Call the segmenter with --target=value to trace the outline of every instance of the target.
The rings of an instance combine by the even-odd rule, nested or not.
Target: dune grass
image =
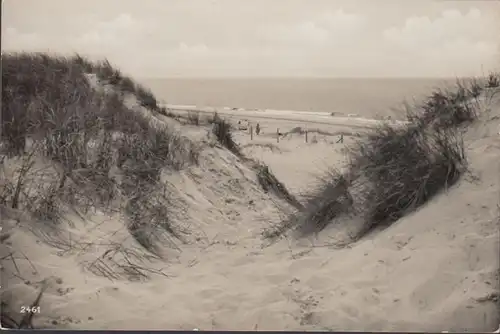
[[[302,236],[319,232],[329,224],[347,222],[352,218],[361,219],[363,225],[352,239],[356,240],[376,228],[388,226],[422,206],[440,192],[454,185],[468,169],[460,128],[473,122],[478,116],[475,100],[486,87],[474,81],[470,86],[459,82],[454,90],[436,90],[421,103],[408,110],[408,119],[411,123],[397,128],[386,125],[380,125],[347,149],[349,162],[343,172],[333,170],[324,175],[316,187],[307,195],[303,210],[290,216],[283,224],[287,228],[281,230],[281,234],[292,227]]]
[[[293,206],[298,209],[302,209],[302,204],[291,194],[289,192],[283,183],[279,181],[275,175],[271,172],[268,166],[262,163],[256,163],[255,167],[257,172],[257,178],[260,185],[264,191],[273,193],[287,202]]]
[[[52,56],[41,53],[13,53],[2,55],[3,68],[2,77],[2,125],[1,148],[12,159],[22,162],[15,179],[9,180],[1,193],[3,203],[12,207],[29,210],[36,219],[53,222],[63,216],[60,208],[69,206],[84,212],[91,207],[99,206],[104,209],[112,209],[111,201],[125,202],[125,212],[130,214],[137,205],[150,209],[149,215],[140,216],[129,214],[128,227],[134,237],[145,247],[150,247],[139,230],[159,228],[176,235],[173,224],[165,210],[157,210],[159,206],[168,205],[168,201],[158,201],[163,185],[159,182],[161,173],[164,168],[177,170],[197,162],[198,151],[190,141],[166,127],[159,127],[152,122],[154,114],[140,113],[130,108],[124,101],[126,94],[132,94],[143,107],[150,112],[158,111],[156,100],[151,93],[112,67],[108,61],[92,62],[78,55],[71,57]],[[28,190],[27,179],[36,180],[36,171],[33,165],[42,161],[48,163],[56,176],[46,186]],[[104,92],[92,86],[88,79],[89,74],[95,74],[103,85],[112,85],[113,91]]]
[[[77,54],[71,59],[77,64],[81,66],[86,73],[94,73],[104,83],[110,84],[124,92],[130,93],[134,94],[142,106],[154,111],[159,111],[160,109],[157,103],[157,100],[151,91],[143,86],[133,81],[130,77],[126,76],[119,70],[113,67],[107,59],[101,61],[93,62]]]
[[[455,128],[459,126],[465,125],[473,121],[477,118],[477,106],[474,101],[485,88],[477,81],[473,81],[469,84],[458,81],[453,89],[437,89],[430,95],[416,108],[409,108],[407,111],[409,120],[415,123],[419,123],[424,126],[430,125],[436,129],[451,128]]]
[[[210,123],[212,124],[212,132],[219,143],[237,156],[242,157],[243,155],[238,144],[234,141],[232,133],[232,128],[230,123],[224,119],[220,117],[217,113],[215,113]]]

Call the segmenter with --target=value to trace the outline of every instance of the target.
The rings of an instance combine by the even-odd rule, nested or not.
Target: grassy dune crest
[[[154,113],[160,110],[153,95],[147,90],[111,66],[109,62],[92,62],[78,55],[71,57],[50,56],[45,54],[15,53],[3,55],[2,90],[2,126],[1,147],[3,156],[2,165],[14,166],[13,178],[3,180],[0,192],[0,201],[5,206],[31,212],[34,217],[47,223],[61,220],[64,208],[83,213],[93,209],[116,211],[124,210],[128,217],[128,229],[140,244],[154,252],[154,238],[158,231],[177,236],[169,217],[170,200],[163,185],[158,182],[164,169],[178,170],[197,162],[198,153],[195,145],[166,126],[157,126],[154,122]],[[92,76],[97,77],[99,87],[93,87]],[[136,103],[130,103],[130,97],[135,99]]]

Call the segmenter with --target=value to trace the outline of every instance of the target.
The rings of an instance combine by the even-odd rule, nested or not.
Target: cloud
[[[358,14],[347,13],[343,9],[339,9],[333,12],[326,12],[319,16],[319,24],[324,26],[331,31],[338,32],[348,32],[358,31],[364,27],[366,21],[365,17]]]
[[[312,5],[307,2],[293,2],[288,6],[261,2],[261,5],[234,0],[209,2],[172,1],[166,8],[160,0],[141,5],[123,0],[117,13],[115,4],[97,13],[89,2],[83,2],[79,11],[67,4],[68,13],[48,19],[50,11],[43,6],[33,7],[19,8],[17,19],[11,14],[3,24],[3,49],[28,50],[50,50],[56,52],[77,52],[98,58],[107,57],[118,66],[137,75],[206,75],[210,76],[241,75],[300,75],[365,76],[466,75],[474,71],[478,75],[482,64],[487,71],[498,64],[498,27],[493,10],[479,4],[455,6],[468,10],[447,9],[450,3],[433,3],[432,8],[441,12],[425,15],[425,9],[420,2],[385,7],[369,2],[359,6],[346,2],[341,9],[338,2],[324,1],[323,5]]]
[[[261,33],[268,42],[292,45],[316,44],[320,44],[325,42],[329,39],[329,34],[328,30],[317,26],[315,22],[310,21],[306,21],[299,24],[291,26],[283,25],[269,25],[261,29]]]
[[[407,18],[402,27],[392,27],[383,31],[383,36],[386,41],[391,42],[396,46],[412,49],[422,49],[435,47],[439,47],[447,43],[459,40],[464,40],[467,42],[474,43],[479,40],[483,40],[486,36],[490,35],[490,31],[494,28],[482,14],[480,10],[473,8],[468,13],[464,14],[457,10],[444,10],[439,17],[433,20],[427,16],[417,17],[415,16]]]
[[[316,16],[296,24],[269,24],[260,28],[260,34],[267,42],[276,43],[280,45],[287,45],[291,47],[314,46],[322,46],[340,43],[352,40],[355,34],[360,33],[363,29],[365,21],[363,17],[357,14],[346,13],[344,10],[340,9],[333,12],[327,12]]]
[[[465,75],[469,73],[477,73],[477,69],[483,65],[490,67],[495,66],[498,58],[498,39],[491,34],[497,24],[487,17],[478,9],[473,8],[464,14],[455,9],[442,11],[440,15],[434,19],[424,16],[417,16],[409,17],[401,27],[391,27],[383,31],[383,38],[387,48],[396,53],[400,53],[402,57],[407,57],[407,62],[414,62],[416,67],[420,67],[432,71],[461,73]]]
[[[211,52],[210,51],[206,44],[200,43],[202,44],[199,44],[189,45],[183,42],[181,43],[180,43],[176,51],[182,56],[193,57],[202,57],[207,55]]]
[[[123,13],[108,21],[94,22],[91,24],[92,28],[76,38],[73,44],[77,47],[89,48],[98,47],[112,48],[114,47],[126,45],[132,46],[142,38],[147,37],[147,33],[152,33],[155,29],[154,25],[145,21],[135,19],[129,14],[125,14]]]

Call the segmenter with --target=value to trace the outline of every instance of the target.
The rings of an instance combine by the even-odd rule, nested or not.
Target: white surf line
[[[259,111],[239,110],[231,111],[214,108],[194,108],[186,106],[166,105],[170,110],[174,111],[206,113],[212,113],[216,112],[220,115],[239,118],[266,119],[288,121],[298,121],[306,123],[321,124],[340,126],[363,128],[372,128],[378,125],[387,124],[391,124],[395,126],[409,124],[409,122],[401,121],[388,122],[386,121],[362,118],[332,116],[327,113],[323,113],[302,111],[284,111],[270,110]]]

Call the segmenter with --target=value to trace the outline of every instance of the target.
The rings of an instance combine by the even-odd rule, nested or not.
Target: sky
[[[480,1],[378,0],[92,0],[2,0],[2,51],[38,51],[62,53],[79,53],[96,59],[104,57],[128,74],[141,77],[441,77],[476,76],[500,68],[500,0]]]

